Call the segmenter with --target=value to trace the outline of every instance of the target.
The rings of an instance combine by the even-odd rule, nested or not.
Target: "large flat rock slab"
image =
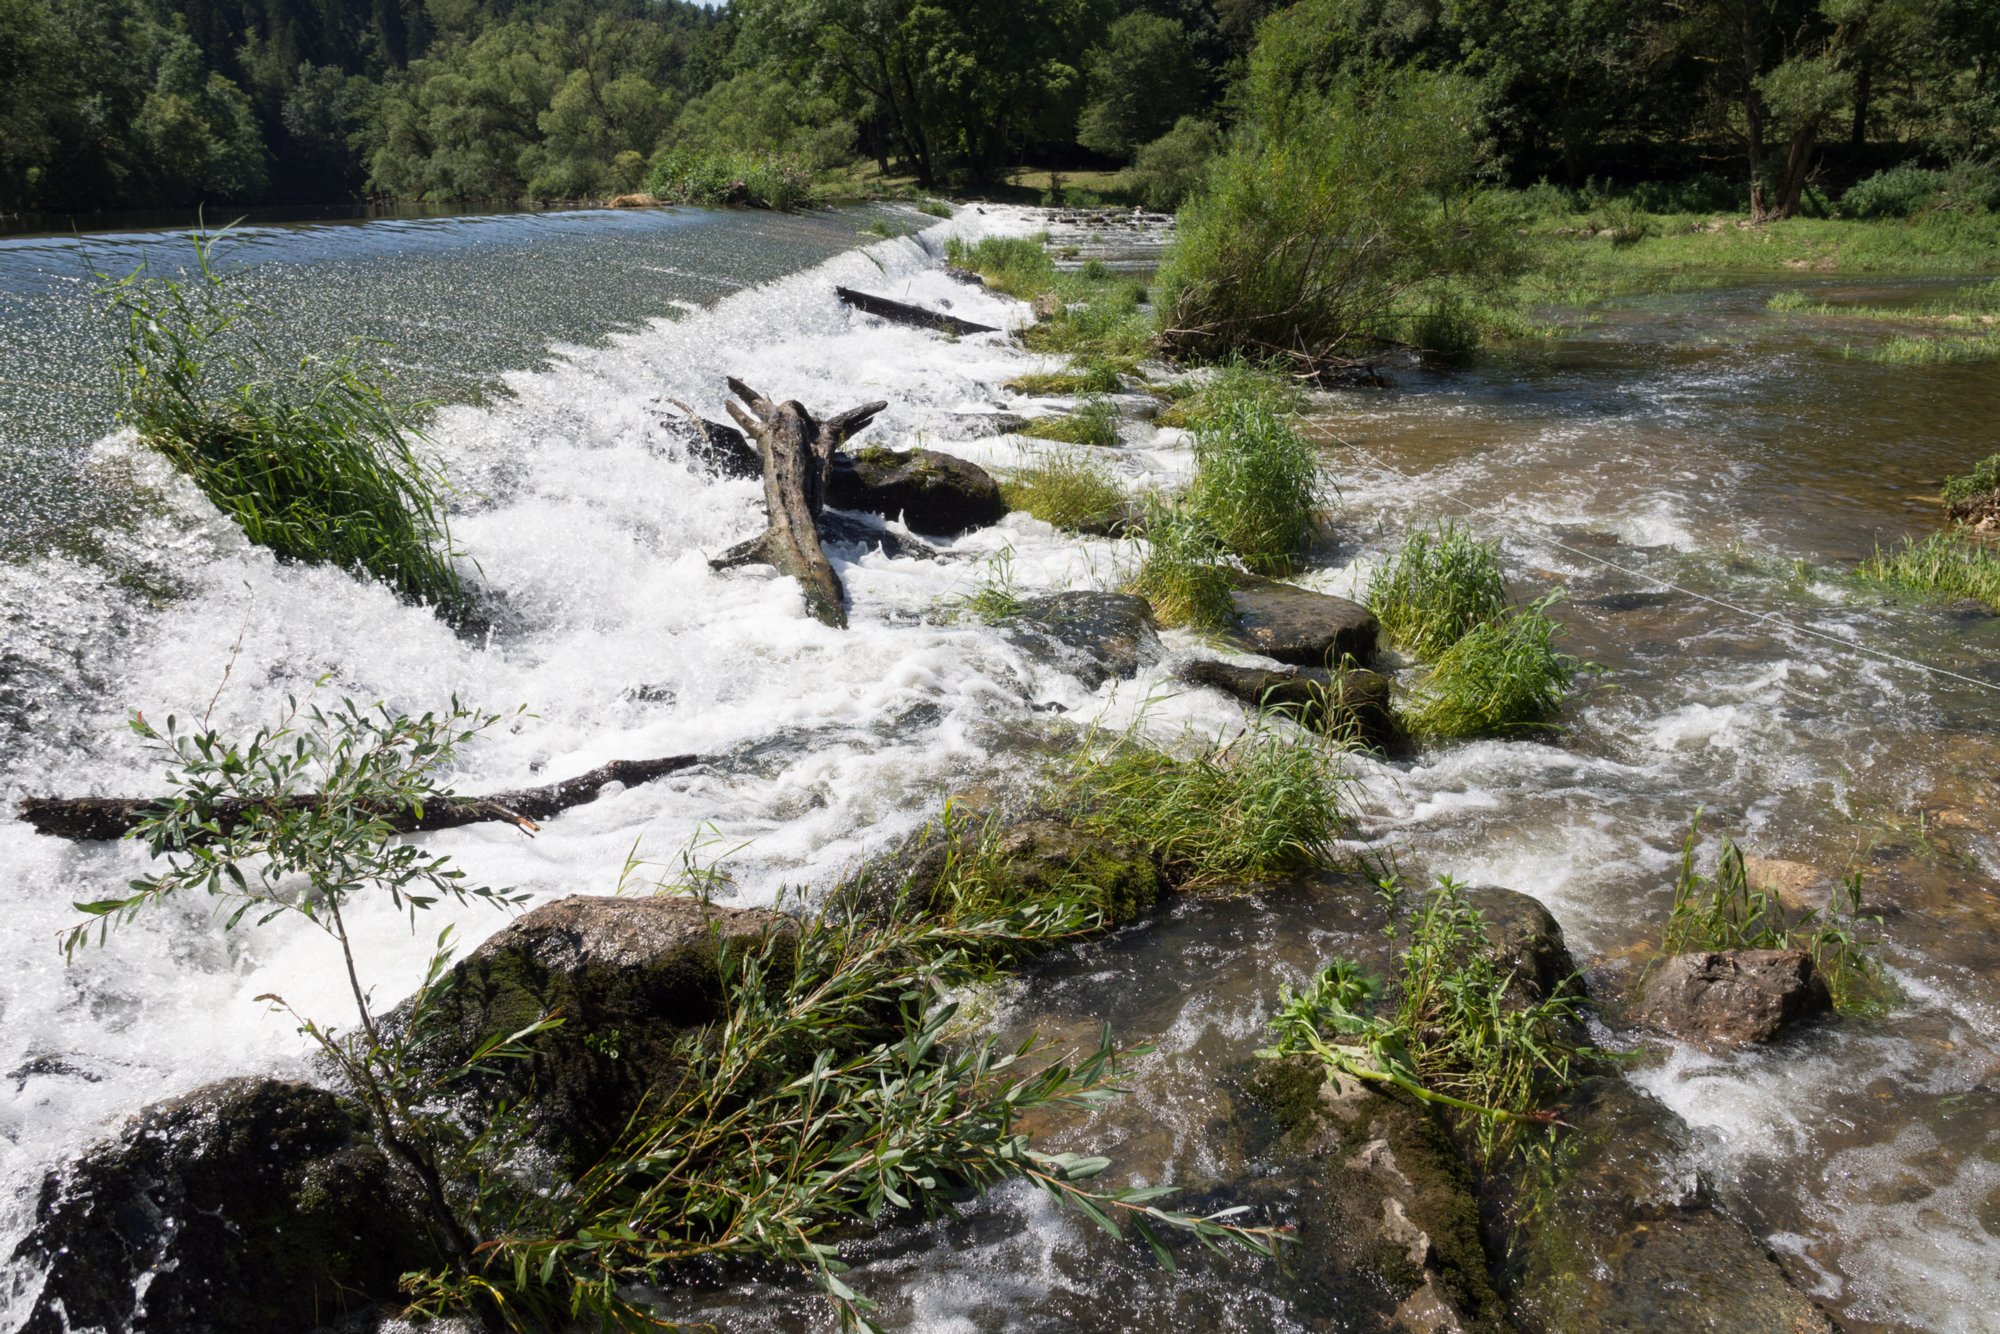
[[[1236,625],[1228,637],[1248,650],[1287,664],[1324,668],[1351,657],[1356,665],[1367,666],[1376,658],[1380,627],[1375,615],[1357,602],[1246,574],[1231,593]]]

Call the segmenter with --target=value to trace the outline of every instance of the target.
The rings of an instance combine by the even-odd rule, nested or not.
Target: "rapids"
[[[1092,693],[988,628],[935,615],[986,580],[1005,551],[1020,589],[1115,587],[1132,554],[1116,542],[1067,536],[1023,515],[947,544],[936,562],[837,554],[853,607],[846,633],[812,622],[791,584],[756,568],[715,575],[705,559],[760,526],[759,486],[703,476],[674,444],[672,396],[719,418],[725,373],[822,410],[888,399],[867,440],[936,446],[1003,468],[1036,446],[995,430],[994,413],[1025,408],[1002,382],[1054,364],[989,335],[952,342],[853,315],[832,296],[840,283],[1010,326],[1025,309],[942,275],[943,237],[1040,229],[1033,211],[995,208],[888,241],[853,234],[894,209],[793,219],[677,211],[248,231],[232,252],[301,347],[352,331],[388,337],[415,384],[442,400],[429,431],[460,492],[452,528],[502,612],[472,639],[344,574],[277,564],[108,421],[84,273],[135,258],[147,240],[0,242],[0,542],[0,795],[142,791],[149,776],[124,717],[203,714],[245,731],[313,692],[421,710],[449,697],[530,714],[471,750],[456,781],[469,792],[552,780],[612,759],[698,751],[714,763],[571,811],[532,839],[493,825],[433,836],[472,876],[544,899],[616,889],[634,860],[667,864],[693,842],[728,849],[739,905],[828,881],[920,823],[944,791],[1028,771],[1052,720],[1215,734],[1243,724],[1239,705],[1172,682],[1174,662]],[[1567,587],[1568,648],[1609,671],[1568,709],[1561,741],[1456,744],[1401,761],[1354,760],[1364,839],[1412,877],[1442,872],[1530,892],[1557,913],[1579,958],[1615,974],[1663,923],[1680,835],[1697,806],[1755,853],[1865,873],[1900,996],[1886,1018],[1829,1026],[1780,1049],[1721,1059],[1667,1049],[1630,1073],[1699,1128],[1699,1166],[1852,1330],[2000,1330],[2000,988],[1990,964],[2000,927],[1994,776],[2000,756],[2000,623],[1880,604],[1840,577],[1840,564],[1933,521],[1927,491],[1994,448],[2000,389],[1990,368],[1893,369],[1843,357],[1838,329],[1805,331],[1762,310],[1784,278],[1610,305],[1575,334],[1441,378],[1409,371],[1393,391],[1325,397],[1313,409],[1340,497],[1338,559],[1302,582],[1351,593],[1409,525],[1451,515],[1502,541],[1517,595]],[[0,1247],[24,1230],[41,1176],[147,1103],[232,1073],[305,1070],[304,1041],[252,997],[275,989],[302,1012],[341,1016],[345,986],[329,943],[299,922],[225,932],[200,903],[142,920],[66,967],[55,943],[75,901],[111,893],[142,865],[138,850],[42,839],[0,814]],[[1191,1201],[1220,1208],[1214,1184],[1256,1175],[1238,1142],[1242,1070],[1276,994],[1358,939],[1338,894],[1276,891],[1172,904],[1152,921],[1062,955],[1002,998],[1004,1028],[1154,1042],[1127,1070],[1132,1095],[1063,1132],[1111,1156],[1129,1180],[1187,1182]],[[1173,1276],[1024,1190],[1003,1190],[954,1221],[888,1230],[859,1244],[856,1282],[909,1329],[1344,1328],[1263,1265],[1197,1261]],[[470,944],[499,924],[491,909],[438,907],[414,922],[382,907],[349,917],[382,998],[406,992],[447,922]],[[686,1302],[748,1329],[814,1327],[824,1312],[802,1285],[753,1283]],[[1115,465],[1133,486],[1171,485],[1189,466],[1180,435],[1131,424]],[[1916,300],[1925,284],[1813,283],[1817,296]],[[16,1272],[0,1284],[0,1311],[38,1280]],[[1973,677],[1937,677],[1885,654]]]

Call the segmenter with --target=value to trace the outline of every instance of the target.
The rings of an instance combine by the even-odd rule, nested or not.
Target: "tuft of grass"
[[[1002,483],[1002,494],[1011,508],[1021,510],[1064,530],[1107,534],[1124,525],[1130,502],[1124,489],[1099,460],[1077,448],[1047,451]]]
[[[1845,878],[1834,890],[1824,910],[1802,909],[1792,916],[1782,904],[1775,890],[1750,885],[1744,855],[1733,839],[1724,835],[1714,876],[1703,876],[1694,869],[1702,834],[1698,809],[1686,835],[1661,950],[1665,955],[1744,949],[1798,949],[1810,954],[1840,1011],[1875,1011],[1886,1003],[1886,985],[1874,953],[1881,917],[1861,915],[1861,877],[1858,872]]]
[[[1120,444],[1119,422],[1120,417],[1115,405],[1100,396],[1091,396],[1082,401],[1075,410],[1065,415],[1040,419],[1030,422],[1020,431],[1022,435],[1061,443],[1106,448],[1115,447]]]
[[[981,274],[992,289],[1025,301],[1055,289],[1057,274],[1054,262],[1040,242],[1025,238],[988,237],[970,246],[956,237],[947,242],[947,259],[951,265]]]
[[[953,613],[992,625],[1003,624],[1016,618],[1021,612],[1023,603],[1016,590],[1013,572],[1014,551],[1010,543],[987,560],[981,585],[976,591],[948,603]]]
[[[2000,331],[1985,334],[1901,335],[1890,338],[1867,354],[1869,359],[1894,365],[1923,366],[2000,360]]]
[[[1275,1044],[1257,1054],[1269,1059],[1304,1053],[1317,1056],[1333,1074],[1399,1088],[1466,1126],[1488,1167],[1516,1149],[1547,1152],[1557,1105],[1595,1054],[1579,1043],[1580,999],[1567,992],[1540,998],[1526,996],[1495,960],[1485,935],[1483,917],[1451,879],[1442,877],[1410,915],[1391,990],[1392,1004],[1380,1004],[1380,987],[1349,960],[1335,960],[1300,991],[1281,990],[1279,1011],[1271,1022]],[[1382,882],[1394,929],[1404,891],[1392,878]]]
[[[406,422],[409,409],[390,398],[388,369],[364,357],[362,343],[353,340],[332,357],[288,362],[268,350],[256,330],[260,312],[234,294],[210,262],[215,235],[197,234],[196,272],[185,280],[154,276],[143,267],[102,289],[109,306],[127,325],[117,364],[125,416],[144,444],[162,455],[240,526],[248,539],[290,559],[361,571],[390,585],[403,597],[456,617],[468,609],[469,599],[452,560],[443,473],[417,454],[421,436]]]
[[[1412,733],[1437,739],[1492,735],[1538,728],[1559,710],[1580,669],[1580,663],[1553,647],[1562,626],[1546,614],[1559,592],[1476,625],[1434,659],[1430,670],[1419,685],[1405,719]]]
[[[1365,599],[1393,640],[1426,659],[1435,660],[1474,629],[1503,615],[1508,603],[1496,546],[1480,542],[1466,529],[1450,521],[1434,527],[1415,529],[1407,535],[1399,551],[1374,574]]]
[[[1900,547],[1885,551],[1880,548],[1857,568],[1857,576],[1883,584],[1896,591],[1927,600],[1941,601],[1970,597],[2000,608],[2000,554],[1966,537],[1961,529],[1936,532],[1925,539],[1906,539]]]
[[[1236,577],[1220,540],[1182,502],[1167,502],[1153,496],[1145,520],[1146,552],[1128,588],[1147,600],[1162,625],[1203,630],[1225,630],[1234,620],[1232,593]]]
[[[1129,734],[1106,741],[1093,736],[1050,775],[1050,803],[1079,829],[1144,846],[1176,883],[1192,888],[1264,882],[1337,865],[1337,842],[1353,830],[1347,793],[1351,780],[1342,765],[1340,747],[1310,733],[1260,724],[1229,742],[1204,744],[1179,757],[1148,747]]]
[[[1253,571],[1273,575],[1289,574],[1311,541],[1320,510],[1323,491],[1316,451],[1266,402],[1254,397],[1226,398],[1198,418],[1194,436],[1195,476],[1187,497],[1188,507],[1228,549]]]
[[[951,206],[942,200],[928,199],[921,202],[917,205],[918,211],[925,215],[936,218],[950,218],[952,214]]]

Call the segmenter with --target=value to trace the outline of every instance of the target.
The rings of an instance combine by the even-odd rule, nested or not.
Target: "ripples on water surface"
[[[301,347],[355,332],[392,340],[420,390],[454,402],[433,423],[438,448],[465,495],[454,529],[505,607],[504,629],[477,643],[337,572],[279,565],[107,425],[89,276],[161,245],[158,236],[0,243],[0,455],[5,461],[0,793],[140,790],[148,772],[119,725],[127,711],[198,713],[243,641],[217,721],[243,729],[330,674],[328,691],[423,708],[448,695],[536,715],[468,757],[467,790],[547,780],[611,759],[700,750],[726,761],[574,810],[534,839],[480,827],[436,837],[475,876],[547,898],[612,889],[631,846],[665,859],[710,822],[738,856],[741,903],[827,878],[917,824],[943,788],[1017,771],[1050,712],[1122,723],[1146,700],[1162,733],[1240,725],[1237,707],[1155,676],[1093,694],[984,629],[922,619],[1010,544],[1023,587],[1092,587],[1116,577],[1120,550],[1015,517],[924,562],[857,556],[845,564],[854,628],[835,633],[806,618],[792,585],[751,570],[715,576],[704,558],[759,527],[759,487],[690,472],[667,425],[669,394],[719,416],[724,372],[824,410],[884,397],[883,444],[925,440],[1003,466],[1029,446],[978,427],[1031,357],[989,336],[952,343],[854,318],[833,300],[835,282],[940,302],[977,321],[1014,323],[1020,307],[945,281],[930,236],[853,248],[860,214],[786,218],[668,211],[247,231],[227,258],[273,257],[250,281]],[[1361,762],[1371,839],[1399,848],[1404,870],[1509,884],[1551,904],[1579,952],[1614,974],[1663,921],[1679,834],[1697,804],[1762,854],[1866,872],[1903,998],[1886,1021],[1845,1023],[1778,1050],[1724,1059],[1677,1054],[1634,1075],[1693,1122],[1723,1195],[1855,1329],[1993,1330],[2000,1279],[2000,1029],[1995,978],[1994,693],[1833,647],[1804,628],[2000,683],[2000,627],[1873,601],[1824,569],[1930,523],[1936,479],[1993,450],[2000,391],[1991,367],[1880,368],[1763,311],[1768,285],[1620,303],[1550,348],[1323,406],[1349,550],[1313,583],[1351,592],[1408,525],[1476,504],[1473,525],[1503,542],[1519,594],[1568,585],[1572,648],[1614,673],[1570,711],[1562,744],[1470,743],[1397,763]],[[138,870],[134,849],[67,846],[1,818],[0,1243],[19,1234],[40,1175],[143,1103],[232,1072],[303,1069],[300,1039],[250,998],[277,986],[303,1011],[340,1014],[343,988],[321,939],[288,926],[225,934],[195,904],[146,920],[66,969],[52,943],[69,910]],[[1276,989],[1356,941],[1341,894],[1299,891],[1170,906],[1157,922],[1065,955],[1010,1001],[1005,1023],[1158,1042],[1129,1072],[1136,1094],[1084,1128],[1133,1178],[1210,1185],[1245,1173],[1240,1078]],[[860,1280],[907,1327],[939,1330],[1338,1327],[1248,1263],[1168,1277],[1025,1192],[1003,1191],[963,1220],[872,1237]],[[357,925],[385,994],[410,986],[437,924],[483,936],[493,916],[453,908],[417,933],[386,911]],[[735,1324],[791,1329],[819,1318],[810,1295],[753,1287],[708,1303]],[[1188,458],[1167,436],[1118,456],[1135,485],[1171,482]],[[1034,218],[1000,210],[952,225],[1033,231]],[[1828,292],[1915,298],[1919,286],[1847,284]]]

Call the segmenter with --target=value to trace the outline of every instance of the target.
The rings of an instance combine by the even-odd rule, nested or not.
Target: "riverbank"
[[[1906,996],[1881,1026],[1826,1025],[1772,1051],[1715,1057],[1669,1043],[1635,1077],[1694,1128],[1677,1152],[1855,1328],[1951,1328],[1982,1280],[1976,1231],[1947,1231],[1950,1272],[1911,1268],[1941,1245],[1929,1216],[1869,1194],[1920,1170],[1954,1200],[1986,1190],[1977,1150],[1992,1121],[1955,1114],[1991,1045],[1964,927],[1991,896],[1985,835],[1955,822],[1910,833],[1911,811],[1976,810],[1980,792],[1943,794],[1927,736],[1977,750],[1985,697],[1864,656],[1835,670],[1808,628],[1968,671],[1992,651],[1991,626],[1853,599],[1831,575],[1798,584],[1786,556],[1835,567],[1883,530],[1920,528],[1923,474],[1963,469],[1980,385],[1851,380],[1837,354],[1762,317],[1767,290],[1611,306],[1589,335],[1525,364],[1498,359],[1448,377],[1410,368],[1393,390],[1312,399],[1343,505],[1304,585],[1358,597],[1408,529],[1454,513],[1501,542],[1508,582],[1526,596],[1566,583],[1570,649],[1614,669],[1617,688],[1577,696],[1554,740],[1481,740],[1350,762],[1361,788],[1355,851],[1395,852],[1412,884],[1439,872],[1516,887],[1553,908],[1595,989],[1615,989],[1664,922],[1678,837],[1693,806],[1812,871],[1846,869],[1849,835],[1870,827],[1869,901],[1894,905],[1885,949]],[[845,311],[830,293],[841,283],[1004,327],[1025,321],[1020,305],[945,278],[935,239],[889,242],[509,379],[511,395],[441,414],[439,444],[474,499],[456,529],[513,613],[489,645],[468,644],[344,576],[276,565],[210,524],[198,528],[185,585],[113,641],[84,635],[103,702],[59,721],[77,743],[17,760],[7,781],[123,791],[149,770],[100,744],[126,706],[197,711],[235,637],[245,645],[218,716],[239,727],[328,667],[345,691],[419,703],[443,683],[544,715],[476,755],[459,778],[473,791],[577,771],[602,758],[690,750],[727,758],[689,777],[630,788],[552,823],[532,845],[501,829],[436,836],[472,873],[544,901],[611,888],[636,836],[663,859],[706,824],[732,846],[733,905],[757,906],[785,885],[825,884],[914,829],[942,791],[1015,786],[1045,763],[1048,719],[1132,725],[1166,746],[1236,733],[1246,706],[1178,674],[1212,650],[1196,632],[1170,631],[1132,679],[1080,677],[1075,658],[976,619],[940,620],[939,605],[992,587],[1001,558],[1015,599],[1116,589],[1138,550],[1111,537],[1070,536],[1022,514],[901,558],[865,543],[838,557],[853,605],[847,632],[806,622],[793,584],[752,570],[713,575],[703,559],[762,522],[754,483],[706,478],[677,441],[678,412],[644,405],[669,394],[719,417],[723,372],[820,407],[885,397],[884,438],[943,449],[1003,475],[1051,449],[1016,427],[1072,413],[1077,398],[1006,388],[1025,374],[1064,372],[1069,358],[982,335],[951,342]],[[1277,993],[1343,953],[1382,966],[1362,883],[1179,899],[1104,941],[1074,948],[996,998],[1002,1025],[1082,1037],[1107,1016],[1157,1049],[1127,1067],[1143,1094],[1084,1114],[1075,1141],[1113,1154],[1123,1183],[1171,1182],[1220,1208],[1270,1159],[1222,1140],[1217,1125],[1264,1126],[1245,1085]],[[337,1011],[342,997],[308,934],[226,938],[198,912],[153,923],[65,974],[28,950],[8,1005],[39,1064],[12,1105],[47,1162],[139,1103],[216,1074],[300,1069],[297,1043],[246,1000],[282,974],[289,1000]],[[1205,1265],[1175,1276],[1012,1189],[952,1221],[893,1228],[854,1248],[861,1284],[908,1324],[1035,1325],[1226,1324],[1243,1300],[1279,1329],[1340,1311],[1339,1284],[1294,1289],[1261,1268]],[[34,884],[119,885],[139,864],[129,849],[55,850],[9,821],[3,844],[29,938],[67,918]],[[1194,465],[1187,436],[1131,392],[1118,396],[1117,444],[1089,447],[1123,487],[1143,493],[1177,485]],[[771,1327],[816,1299],[798,1288],[758,1283],[744,1295],[689,1299],[735,1326]],[[423,948],[389,912],[362,923],[369,958],[412,977]],[[230,1017],[227,1039],[162,1056],[160,1020],[190,1010]],[[1838,1155],[1855,1184],[1829,1189],[1809,1164],[1818,1146]],[[1049,220],[1003,211],[969,225],[1031,235]],[[189,562],[179,523],[155,531],[161,559]],[[167,518],[200,518],[200,504],[162,483]],[[1885,419],[1903,422],[1892,451],[1866,452]],[[1920,404],[1943,392],[1962,411],[1925,417]],[[491,916],[445,912],[477,939]],[[213,961],[163,975],[164,958]],[[1724,618],[1695,593],[1745,609]]]

